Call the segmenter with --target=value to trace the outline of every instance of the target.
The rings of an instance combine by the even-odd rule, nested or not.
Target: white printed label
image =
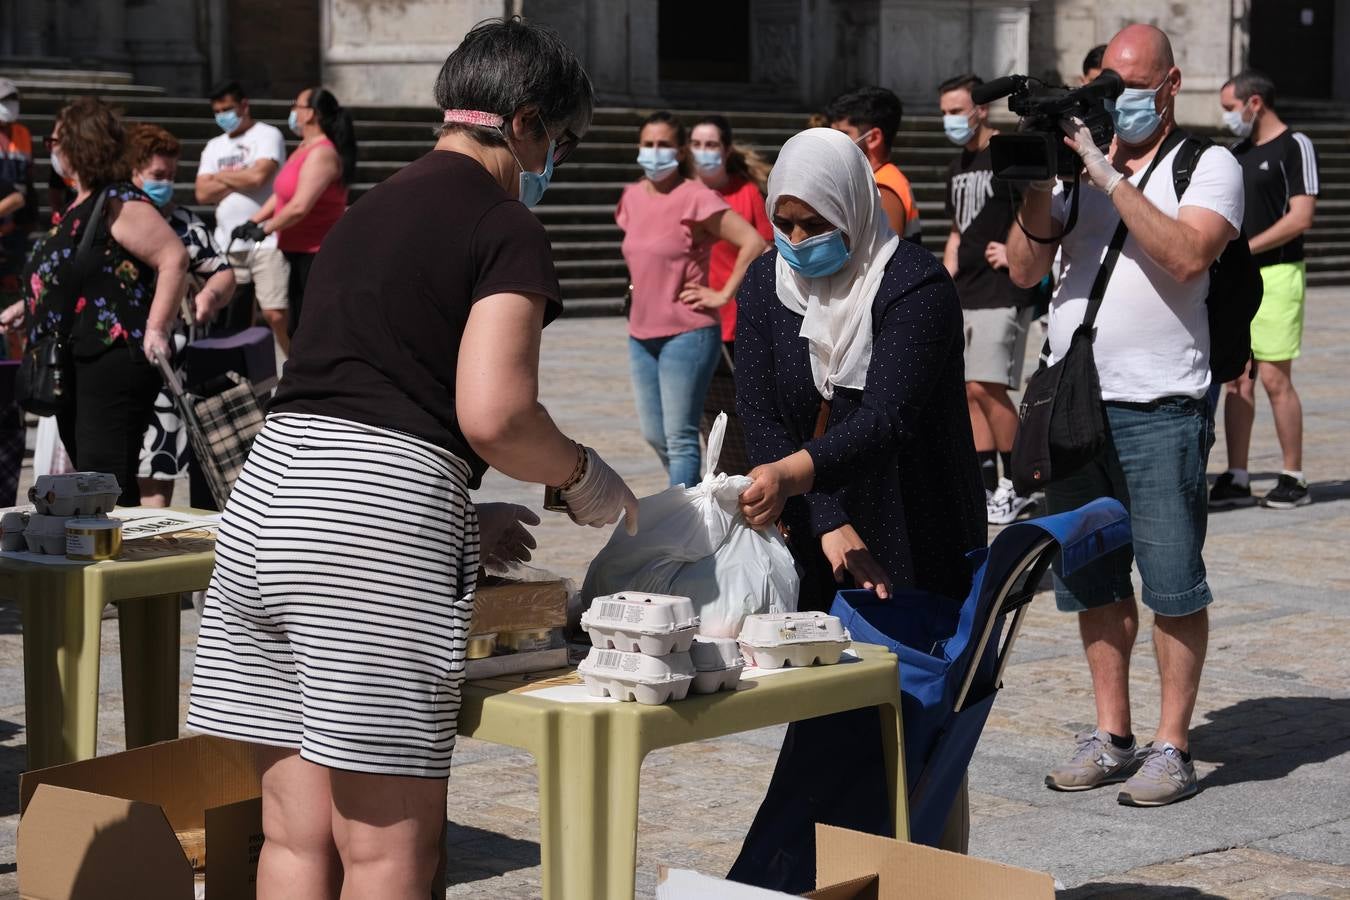
[[[602,651],[597,654],[596,663],[596,667],[607,668],[616,668],[619,666],[621,655],[618,651]]]
[[[91,557],[95,554],[96,542],[96,536],[92,534],[72,534],[68,533],[66,539],[66,556],[85,557]]]

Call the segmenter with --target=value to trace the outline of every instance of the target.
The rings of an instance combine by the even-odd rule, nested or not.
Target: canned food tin
[[[122,544],[122,522],[117,519],[99,518],[69,519],[66,524],[66,557],[73,560],[96,561],[111,559],[119,555]]]
[[[495,649],[497,637],[495,633],[471,635],[467,640],[466,658],[470,660],[484,659],[492,656]]]

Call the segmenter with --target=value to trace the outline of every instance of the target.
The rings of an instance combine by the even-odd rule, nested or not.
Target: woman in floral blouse
[[[78,184],[76,196],[54,227],[36,243],[25,270],[26,306],[6,309],[0,323],[7,328],[26,318],[31,342],[57,332],[68,332],[73,361],[68,369],[74,383],[71,400],[57,416],[63,443],[78,469],[114,473],[122,489],[120,505],[137,505],[141,499],[136,477],[143,436],[153,414],[153,404],[162,382],[153,360],[168,355],[168,335],[185,287],[188,256],[184,246],[144,193],[131,184],[124,156],[125,140],[121,123],[109,107],[95,98],[80,98],[59,111],[48,146],[54,171]],[[108,192],[101,235],[94,237],[94,257],[81,284],[73,284],[76,252],[100,193]]]

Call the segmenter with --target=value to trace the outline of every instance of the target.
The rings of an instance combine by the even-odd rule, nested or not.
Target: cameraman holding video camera
[[[1210,267],[1239,232],[1245,208],[1241,167],[1226,149],[1212,145],[1200,155],[1183,196],[1177,197],[1171,168],[1182,136],[1175,133],[1175,99],[1182,82],[1167,35],[1152,26],[1137,24],[1123,29],[1109,44],[1102,63],[1123,78],[1125,90],[1106,106],[1117,134],[1107,158],[1080,120],[1064,121],[1065,144],[1081,157],[1085,174],[1075,191],[1058,181],[1033,183],[1024,198],[1021,224],[1010,235],[1006,251],[1013,282],[1029,288],[1049,272],[1057,247],[1063,247],[1064,270],[1052,303],[1049,338],[1054,359],[1062,358],[1082,321],[1109,242],[1120,221],[1129,229],[1101,301],[1093,347],[1108,427],[1106,445],[1092,462],[1045,487],[1050,512],[1070,510],[1100,496],[1115,496],[1131,510],[1134,544],[1055,581],[1057,607],[1077,614],[1095,691],[1096,729],[1077,736],[1077,752],[1045,778],[1051,789],[1074,791],[1125,781],[1117,799],[1124,805],[1162,806],[1198,791],[1187,739],[1207,646],[1210,593],[1202,557],[1207,515],[1206,465],[1214,428],[1204,400],[1210,384],[1210,340],[1206,305]],[[1132,735],[1128,665],[1138,629],[1138,613],[1130,578],[1131,557],[1138,559],[1143,601],[1155,614],[1154,644],[1161,677],[1161,710],[1154,742],[1141,747]],[[1069,193],[1079,193],[1076,228],[1063,235],[1071,207]],[[1063,236],[1046,244],[1026,235]]]

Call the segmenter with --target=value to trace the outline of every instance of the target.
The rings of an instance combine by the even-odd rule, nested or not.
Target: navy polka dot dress
[[[776,250],[754,262],[739,292],[736,337],[736,399],[751,465],[770,463],[804,448],[811,453],[817,471],[813,493],[788,500],[783,516],[794,555],[804,570],[800,608],[827,610],[837,589],[818,536],[850,522],[898,588],[912,587],[963,600],[969,590],[970,572],[965,553],[987,544],[986,510],[965,399],[962,318],[954,285],[932,254],[904,240],[889,261],[873,306],[873,353],[864,390],[836,389],[825,435],[811,439],[822,400],[813,383],[806,340],[799,335],[803,319],[779,302],[775,282]]]

